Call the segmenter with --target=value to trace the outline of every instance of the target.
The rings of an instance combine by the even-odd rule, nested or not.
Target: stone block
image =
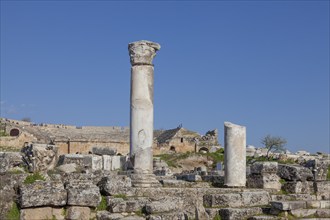
[[[330,209],[330,201],[328,200],[316,200],[312,201],[306,201],[307,208],[311,208],[315,209],[320,208],[326,209]]]
[[[124,218],[124,216],[118,213],[111,213],[107,211],[99,211],[98,213],[97,211],[96,219],[99,220],[120,220]]]
[[[94,155],[92,155],[92,170],[102,170],[103,166],[102,156]]]
[[[69,164],[64,164],[57,167],[56,166],[56,170],[57,170],[64,173],[72,173],[77,171],[77,165],[75,163],[71,163]]]
[[[64,210],[61,208],[43,207],[40,207],[36,208],[31,208],[21,209],[20,212],[20,220],[40,220],[51,219],[64,220],[65,218],[64,214],[63,216]]]
[[[330,181],[323,181],[321,182],[317,182],[315,183],[315,187],[316,193],[318,198],[324,200],[330,200]]]
[[[276,174],[278,169],[278,163],[276,162],[257,162],[252,165],[251,164],[250,172],[253,174],[257,174],[272,173]]]
[[[145,205],[145,210],[147,214],[151,214],[167,212],[174,212],[177,208],[175,204],[173,203],[165,203],[157,201],[155,201]]]
[[[102,155],[103,165],[103,170],[111,171],[112,164],[112,160],[111,156],[107,155]]]
[[[169,179],[165,179],[160,181],[163,186],[163,187],[178,188],[182,188],[191,187],[193,183],[181,180]]]
[[[152,215],[149,215],[147,219],[150,220],[184,220],[189,219],[187,215],[183,212],[175,212],[171,213],[160,213]]]
[[[128,188],[132,187],[131,179],[128,177],[124,175],[113,175],[115,176],[110,176],[102,178],[98,185],[100,187],[100,191],[104,194],[109,196],[112,195],[118,194],[118,191],[122,190],[124,188]]]
[[[31,219],[35,220],[39,220],[52,219],[53,218],[53,214],[52,209],[51,207],[42,207],[38,208],[34,208],[22,209],[20,211],[20,220],[31,220]]]
[[[248,175],[247,182],[247,187],[250,188],[256,188],[269,189],[273,189],[280,190],[281,188],[281,183],[279,182],[280,178],[276,174],[272,173],[265,173],[261,174],[252,174]]]
[[[240,194],[236,193],[229,193],[225,194],[220,194],[204,195],[203,198],[203,203],[205,207],[210,207],[214,208],[219,207],[242,207],[243,205],[242,198]]]
[[[246,192],[238,193],[216,194],[208,194],[203,196],[203,202],[204,206],[213,208],[218,207],[230,207],[235,208],[240,207],[259,206],[266,205],[269,203],[270,197],[267,191],[261,191],[259,192]]]
[[[262,214],[262,209],[258,207],[253,207],[249,208],[223,208],[219,210],[219,212],[221,219],[232,220],[246,219],[247,218],[256,215]]]
[[[117,151],[117,149],[115,148],[107,147],[95,146],[93,147],[92,148],[92,153],[98,155],[112,155],[110,156],[116,155]]]
[[[66,185],[68,196],[67,204],[73,206],[81,206],[96,207],[101,201],[101,195],[98,187],[92,183],[90,182],[80,182],[76,181],[78,182],[72,182]]]
[[[54,145],[42,144],[32,144],[22,148],[23,157],[23,161],[25,162],[28,167],[29,171],[34,172],[46,172],[55,168],[58,158],[58,147]]]
[[[284,194],[280,195],[271,195],[271,200],[278,201],[294,200],[298,200],[309,201],[316,200],[316,195],[304,194],[289,194],[283,195]]]
[[[243,203],[243,206],[247,207],[252,206],[260,206],[267,205],[269,204],[270,198],[269,193],[265,191],[258,191],[256,192],[242,192],[241,195]]]
[[[204,175],[206,176],[202,176],[203,181],[210,182],[212,183],[212,186],[217,187],[223,187],[224,185],[224,176],[214,175]]]
[[[76,154],[64,154],[66,155],[62,155],[59,157],[58,166],[65,164],[69,164],[73,163],[83,168],[85,167],[85,163],[84,159],[85,157],[84,155]],[[91,164],[90,165],[91,167]]]
[[[66,218],[72,220],[90,220],[90,208],[88,207],[70,206],[67,209],[67,214]]]
[[[128,212],[126,213],[141,211],[144,206],[151,200],[145,197],[128,197],[127,199],[119,198],[107,197],[107,202],[109,209],[112,213],[119,213]]]
[[[298,181],[296,182],[286,182],[282,185],[282,189],[286,192],[288,193],[305,194],[303,193],[309,194],[314,193],[314,191],[313,182],[309,181],[301,182],[302,181]]]
[[[288,181],[306,181],[313,180],[313,175],[311,170],[305,167],[304,167],[297,165],[279,164],[278,166],[278,170],[277,175],[281,178]]]
[[[67,193],[62,183],[58,182],[50,182],[38,181],[32,184],[22,185],[20,187],[20,195],[19,199],[20,205],[23,208],[31,207],[46,206],[64,206],[66,205],[67,197]]]
[[[315,172],[314,176],[316,181],[324,181],[328,178],[327,177],[328,168],[330,164],[330,160],[326,160],[314,159],[315,160],[310,160],[306,162],[305,167],[306,167],[314,171]]]
[[[115,171],[118,170],[122,170],[121,157],[122,156],[112,156],[112,163],[111,170]]]
[[[297,210],[292,210],[291,209],[290,214],[293,216],[297,218],[302,218],[310,216],[315,215],[316,211],[316,209],[295,209]]]
[[[306,207],[306,201],[271,201],[270,203],[272,207],[278,210],[283,211],[293,210],[300,209],[305,209]]]

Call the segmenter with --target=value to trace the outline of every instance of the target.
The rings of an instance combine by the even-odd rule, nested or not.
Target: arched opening
[[[18,129],[14,128],[15,129],[11,129],[10,132],[10,136],[19,136],[20,131]]]
[[[175,152],[176,152],[175,146],[171,146],[170,149],[170,151]]]
[[[209,151],[209,149],[205,147],[203,147],[199,149],[199,153],[208,153]]]
[[[183,138],[181,138],[181,143],[183,143]]]

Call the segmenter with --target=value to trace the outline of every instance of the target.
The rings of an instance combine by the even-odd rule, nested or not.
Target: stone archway
[[[198,152],[201,153],[208,153],[209,151],[209,149],[205,147],[201,147]]]
[[[14,137],[19,136],[20,132],[19,129],[15,128],[14,128],[10,130],[10,136]]]
[[[176,150],[175,146],[171,146],[170,149],[170,151],[175,152],[176,152]]]

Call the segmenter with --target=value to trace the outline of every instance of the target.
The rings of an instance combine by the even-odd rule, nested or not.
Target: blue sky
[[[162,47],[155,58],[155,92],[154,96],[155,118],[155,128],[171,129],[182,123],[183,127],[203,133],[210,129],[219,128],[219,140],[223,145],[223,122],[228,121],[247,126],[247,143],[259,147],[261,138],[269,134],[286,138],[289,151],[304,150],[329,152],[329,1],[142,1],[7,1],[1,0],[1,117],[16,119],[29,117],[35,122],[106,126],[129,126],[130,65],[127,47],[128,43],[143,39],[158,42]]]

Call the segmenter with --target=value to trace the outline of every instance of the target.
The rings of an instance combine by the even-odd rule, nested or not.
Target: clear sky
[[[30,117],[35,123],[52,123],[105,126],[129,126],[130,65],[127,47],[128,43],[143,39],[158,42],[162,47],[155,58],[155,78],[154,91],[155,129],[171,129],[182,123],[184,127],[203,134],[209,129],[219,128],[219,142],[223,144],[223,122],[228,121],[247,126],[247,143],[259,147],[261,138],[269,134],[288,139],[287,148],[293,152],[304,149],[313,152],[320,151],[329,152],[329,1],[132,1],[27,1],[1,0],[1,117],[16,119]]]

